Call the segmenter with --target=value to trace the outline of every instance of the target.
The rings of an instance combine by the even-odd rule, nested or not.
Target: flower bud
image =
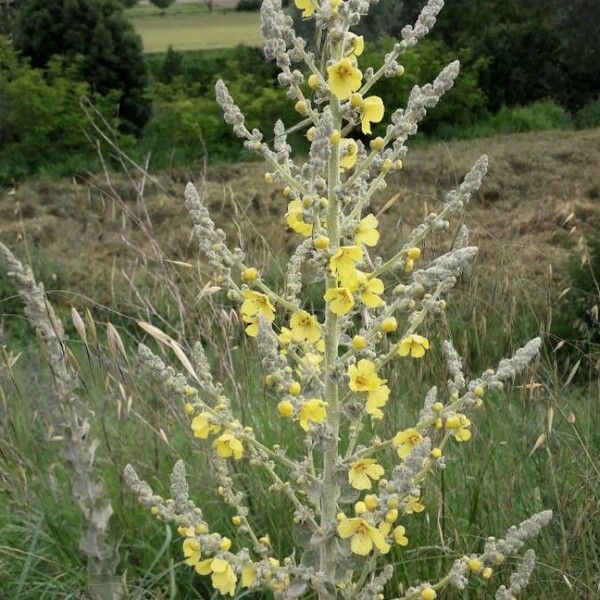
[[[420,258],[421,254],[421,249],[417,247],[412,247],[408,250],[407,255],[408,257],[413,260],[417,260]]]
[[[294,396],[296,396],[300,394],[301,390],[301,384],[295,381],[290,384],[290,385],[288,389],[289,393]]]
[[[244,269],[242,273],[242,279],[247,282],[251,282],[257,279],[258,275],[258,270],[252,267],[247,267],[249,268]]]
[[[328,237],[320,235],[315,238],[313,243],[314,243],[315,248],[319,250],[325,250],[329,247],[330,241]]]
[[[308,78],[308,85],[310,89],[314,90],[318,87],[319,83],[319,78],[316,74],[312,73]]]
[[[372,139],[370,143],[370,147],[374,150],[376,151],[380,151],[384,149],[385,143],[382,137],[377,137],[373,139]]]
[[[280,416],[285,417],[289,417],[294,413],[294,408],[291,402],[284,400],[279,402],[277,406],[278,412]]]
[[[367,506],[366,506],[365,502],[360,501],[355,504],[355,514],[358,515],[364,514],[367,510]]]
[[[396,319],[393,317],[389,317],[385,319],[380,323],[380,328],[384,333],[390,333],[396,331],[398,325]]]
[[[231,548],[232,544],[231,540],[227,537],[223,537],[220,543],[220,549],[223,551],[227,551]]]
[[[308,114],[308,105],[306,101],[302,100],[299,100],[295,105],[295,110],[300,114],[304,116]]]
[[[355,335],[352,340],[351,343],[352,348],[356,350],[361,350],[367,347],[367,339],[363,336],[359,335]]]

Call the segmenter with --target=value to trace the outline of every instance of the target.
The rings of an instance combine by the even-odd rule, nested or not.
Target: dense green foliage
[[[129,131],[139,133],[150,116],[151,107],[145,91],[148,80],[140,38],[125,17],[122,4],[115,0],[23,0],[19,7],[13,30],[13,40],[15,47],[31,60],[31,64],[37,68],[46,68],[53,56],[62,56],[68,61],[77,63],[80,76],[95,93],[104,94],[118,91],[121,98],[119,110],[123,125],[129,125]]]
[[[151,4],[162,10],[166,10],[170,6],[173,4],[174,0],[149,0]]]
[[[51,60],[46,71],[32,68],[27,62],[19,60],[4,40],[0,37],[0,141],[0,182],[8,183],[43,171],[71,173],[80,169],[86,169],[93,165],[96,154],[93,143],[88,140],[85,133],[91,128],[80,104],[81,98],[91,94],[90,86],[77,78],[77,65],[66,65],[57,57]],[[111,90],[106,96],[94,95],[98,111],[113,128],[119,123],[116,117],[120,93]]]
[[[271,122],[279,115],[289,128],[299,119],[276,81],[276,68],[256,49],[243,47],[181,53],[170,49],[164,54],[141,57],[139,40],[123,17],[122,7],[132,5],[135,0],[22,0],[14,32],[14,44],[30,57],[33,69],[14,56],[2,76],[11,85],[0,94],[0,156],[7,156],[0,171],[0,184],[45,171],[61,176],[79,168],[95,168],[93,146],[83,133],[87,123],[78,108],[78,95],[92,95],[112,119],[118,113],[121,131],[136,133],[138,142],[128,146],[137,160],[151,152],[153,168],[194,165],[202,157],[222,161],[249,158],[222,122],[214,97],[214,82],[220,77],[226,81],[252,127],[261,128],[269,139]],[[594,0],[521,2],[517,0],[454,0],[445,7],[429,39],[404,55],[405,76],[386,81],[375,90],[389,108],[402,105],[413,85],[431,81],[445,64],[458,56],[462,64],[462,73],[444,103],[432,110],[421,127],[421,138],[479,137],[488,135],[569,127],[600,126],[600,4]],[[385,35],[397,35],[404,23],[413,21],[424,3],[420,0],[381,0],[372,20],[365,19],[362,33],[380,40],[369,45],[361,59],[361,67],[376,66],[392,43]],[[289,140],[298,150],[308,147],[301,131]],[[24,93],[25,86],[33,91],[17,110],[16,95]],[[258,8],[256,0],[241,0],[238,10]],[[54,99],[39,109],[34,108],[41,97]],[[298,17],[299,11],[288,1],[290,12]],[[155,115],[146,124],[152,106]],[[50,56],[63,55],[61,63]],[[3,61],[9,61],[5,47]]]

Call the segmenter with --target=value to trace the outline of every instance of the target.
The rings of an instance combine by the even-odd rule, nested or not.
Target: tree
[[[167,9],[173,4],[174,0],[150,0],[151,4],[152,4],[164,12]]]
[[[13,35],[15,47],[31,60],[32,66],[40,68],[47,66],[51,57],[57,55],[78,63],[80,76],[89,83],[92,93],[106,94],[114,90],[121,93],[120,113],[125,131],[138,134],[151,115],[151,105],[145,91],[148,80],[148,71],[142,52],[141,40],[123,14],[123,5],[116,0],[22,0],[16,16]]]

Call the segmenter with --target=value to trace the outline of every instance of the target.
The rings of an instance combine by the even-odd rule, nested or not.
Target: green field
[[[260,46],[262,39],[260,34],[259,17],[257,12],[215,11],[210,13],[203,7],[193,4],[184,4],[176,6],[163,14],[154,7],[141,6],[127,12],[137,32],[141,35],[145,53],[163,52],[170,46],[179,51],[228,47],[240,44],[251,46]]]

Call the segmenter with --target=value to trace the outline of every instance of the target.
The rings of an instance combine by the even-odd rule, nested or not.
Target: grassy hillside
[[[216,498],[206,444],[193,439],[185,417],[170,395],[151,382],[134,357],[134,344],[141,339],[170,362],[174,360],[135,325],[135,318],[155,323],[185,345],[202,338],[216,375],[232,393],[235,409],[267,444],[278,443],[292,452],[289,425],[277,418],[272,395],[256,366],[256,346],[239,332],[237,313],[207,276],[198,255],[182,200],[183,185],[191,178],[208,190],[210,209],[233,243],[241,243],[267,279],[280,280],[291,237],[282,224],[286,203],[280,191],[264,183],[262,165],[251,163],[208,168],[204,182],[202,171],[161,173],[155,179],[133,172],[68,181],[35,180],[0,195],[0,239],[30,260],[71,331],[69,359],[79,373],[82,396],[97,414],[98,460],[116,510],[111,522],[119,550],[118,573],[126,573],[131,599],[211,597],[205,581],[182,563],[181,544],[171,529],[142,510],[119,476],[125,464],[132,461],[161,494],[175,458],[182,456],[189,468],[193,496],[217,530],[236,540],[237,532]],[[539,557],[527,600],[596,598],[600,560],[597,523],[600,519],[600,471],[597,459],[600,442],[600,401],[598,383],[573,380],[578,360],[553,338],[523,380],[487,397],[485,406],[474,418],[472,444],[452,449],[445,470],[427,485],[428,509],[411,522],[411,546],[393,556],[399,568],[389,588],[397,592],[412,579],[429,580],[463,554],[481,549],[487,535],[502,536],[508,527],[544,507],[555,510],[554,522],[532,543]],[[404,169],[375,200],[373,209],[381,215],[382,255],[401,244],[405,233],[460,180],[473,160],[485,151],[491,158],[489,177],[467,213],[473,242],[481,248],[471,279],[459,283],[449,298],[446,320],[428,334],[435,347],[451,335],[471,375],[493,365],[530,337],[548,331],[555,302],[566,282],[566,263],[578,253],[578,240],[600,226],[600,130],[507,136],[483,140],[421,146],[408,153]],[[70,500],[68,472],[46,413],[50,374],[35,349],[13,288],[0,271],[0,318],[4,347],[0,353],[0,533],[0,598],[81,598],[86,569],[76,548],[81,518]],[[425,390],[448,377],[438,351],[426,362],[390,372],[390,411],[398,425],[417,415]],[[258,478],[239,472],[252,506],[258,530],[270,533],[275,555],[284,556],[295,533],[288,505]],[[495,575],[491,584],[444,594],[444,600],[490,600],[499,582]],[[90,311],[85,342],[70,326],[69,307]],[[124,341],[127,357],[105,341],[106,320],[115,324]],[[424,247],[424,258],[451,243],[446,235],[437,235]],[[497,570],[504,581],[513,564]]]
[[[456,184],[476,157],[485,152],[490,156],[490,171],[477,200],[467,213],[474,242],[480,246],[480,269],[500,270],[526,287],[528,296],[545,299],[545,283],[552,266],[551,282],[557,290],[564,279],[564,263],[576,248],[578,233],[591,233],[600,222],[600,182],[596,166],[600,163],[600,129],[577,132],[554,132],[512,135],[473,141],[460,141],[422,145],[409,152],[403,172],[390,178],[389,187],[376,198],[375,210],[384,210],[382,244],[395,245],[427,208]],[[144,181],[143,198],[137,195],[134,183],[141,177],[133,172],[131,180],[124,175],[57,181],[39,179],[0,193],[0,239],[21,250],[28,249],[34,259],[44,251],[44,273],[53,272],[62,289],[58,294],[62,304],[77,303],[79,294],[119,308],[129,300],[123,290],[121,269],[131,273],[140,268],[140,260],[152,260],[153,241],[139,227],[147,212],[152,221],[152,232],[168,260],[195,262],[196,248],[190,240],[190,224],[182,202],[183,187],[189,179],[201,181],[203,172],[172,171]],[[286,203],[279,190],[263,182],[264,168],[258,163],[242,163],[208,168],[206,179],[212,211],[219,225],[231,235],[241,226],[252,238],[246,245],[262,248],[261,237],[268,239],[274,251],[272,259],[285,253],[291,236],[282,226]],[[398,215],[409,215],[408,220],[400,220]]]
[[[142,37],[144,52],[149,53],[163,52],[170,46],[179,51],[229,47],[241,44],[249,46],[257,46],[262,43],[258,12],[238,12],[222,8],[230,8],[230,3],[222,3],[216,2],[214,11],[210,14],[203,4],[193,3],[177,3],[164,13],[153,6],[141,5],[126,11],[136,30]]]

